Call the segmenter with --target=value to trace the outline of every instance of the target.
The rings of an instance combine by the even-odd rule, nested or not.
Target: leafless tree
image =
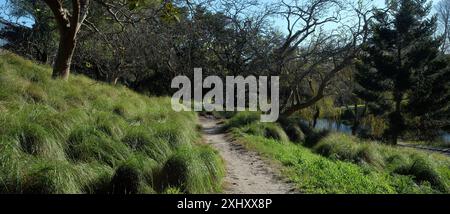
[[[357,3],[334,0],[321,0],[295,1],[290,3],[282,2],[283,11],[279,13],[286,19],[288,34],[283,45],[278,49],[275,55],[276,62],[275,72],[285,76],[286,82],[282,89],[284,97],[282,105],[284,115],[289,116],[300,110],[311,106],[326,96],[329,91],[330,84],[338,74],[351,64],[360,51],[369,34],[369,24],[372,14],[370,5],[362,1]],[[326,23],[334,23],[336,29],[330,32],[325,29]]]
[[[63,79],[67,80],[69,76],[72,59],[76,45],[78,33],[83,25],[87,24],[95,29],[95,27],[87,20],[89,11],[95,1],[97,7],[101,7],[105,9],[112,19],[121,25],[124,23],[132,23],[140,21],[139,18],[134,17],[133,9],[137,6],[133,3],[143,2],[140,0],[133,1],[119,0],[44,0],[44,1],[52,12],[56,21],[59,31],[59,35],[60,37],[58,50],[53,68],[53,77],[60,77]]]
[[[446,53],[450,51],[450,1],[448,0],[441,0],[436,6],[437,13],[439,22],[439,27],[441,31],[444,38],[444,40],[442,46],[442,52]]]

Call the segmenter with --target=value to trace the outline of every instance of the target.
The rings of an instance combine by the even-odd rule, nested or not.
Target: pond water
[[[319,119],[317,120],[316,129],[321,130],[329,130],[331,131],[344,133],[348,134],[352,134],[352,129],[351,125],[347,125],[341,122],[325,119]],[[444,142],[446,143],[450,143],[450,133],[444,133],[441,137]]]
[[[334,120],[322,119],[318,119],[315,128],[319,130],[327,130],[335,132],[340,132],[348,134],[350,134],[352,133],[352,129],[350,125],[343,124],[342,122],[332,121]]]

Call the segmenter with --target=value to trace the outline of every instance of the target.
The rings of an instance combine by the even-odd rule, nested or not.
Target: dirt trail
[[[293,187],[289,184],[283,181],[273,168],[273,167],[264,162],[258,154],[254,152],[248,151],[241,145],[230,140],[225,133],[220,133],[220,127],[217,120],[207,117],[203,117],[199,120],[203,128],[203,135],[206,142],[212,145],[220,153],[226,164],[227,174],[225,178],[225,184],[224,193],[231,194],[279,194],[292,193]]]

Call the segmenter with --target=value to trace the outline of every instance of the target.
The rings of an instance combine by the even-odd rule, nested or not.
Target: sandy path
[[[215,119],[203,117],[199,120],[203,128],[203,135],[206,142],[212,145],[220,153],[226,164],[227,174],[225,178],[225,184],[224,193],[231,194],[279,194],[292,193],[293,187],[281,179],[277,174],[274,169],[262,160],[257,153],[246,150],[243,146],[229,140],[225,134],[220,132],[220,127]]]

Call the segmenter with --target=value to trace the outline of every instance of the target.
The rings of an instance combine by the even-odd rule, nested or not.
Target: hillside
[[[258,113],[243,112],[235,115],[225,122],[225,126],[232,134],[237,141],[247,149],[258,152],[268,159],[281,165],[284,176],[289,178],[296,186],[298,190],[305,193],[350,194],[412,194],[449,193],[450,181],[450,158],[444,155],[431,153],[420,150],[391,146],[374,141],[361,140],[355,137],[339,133],[322,132],[314,130],[308,130],[304,127],[297,124],[296,120],[286,121],[281,120],[277,123],[260,123]]]
[[[171,110],[169,98],[150,98],[136,93],[122,86],[113,86],[95,81],[81,75],[73,75],[68,82],[50,79],[51,69],[46,66],[40,66],[12,54],[7,53],[0,56],[0,193],[101,193],[105,194],[152,193],[206,193],[220,191],[220,181],[223,175],[222,163],[216,152],[207,146],[200,144],[200,138],[197,127],[197,116],[193,113],[175,113]]]

